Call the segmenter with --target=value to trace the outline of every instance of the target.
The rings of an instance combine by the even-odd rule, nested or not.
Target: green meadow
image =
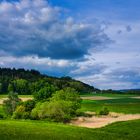
[[[80,127],[73,126],[66,124],[58,123],[43,121],[21,120],[0,120],[0,140],[130,140],[134,139],[135,140],[139,140],[140,138],[139,131],[140,133],[140,120],[136,120],[123,122],[114,123],[102,128],[95,129]],[[81,109],[84,112],[88,111],[99,112],[103,107],[107,107],[111,112],[115,112],[129,114],[136,114],[140,113],[140,99],[130,98],[133,96],[129,95],[117,95],[113,96],[113,95],[108,94],[103,97],[114,97],[114,99],[102,100],[82,100]],[[18,97],[24,98],[33,97],[30,95],[21,95]],[[2,106],[0,106],[0,114],[4,114],[4,112],[2,108]],[[4,98],[8,96],[5,95],[1,95],[0,98]],[[87,95],[88,97],[91,95]],[[102,95],[97,95],[100,96]]]
[[[122,94],[124,93],[120,94],[116,94],[112,93],[114,94],[106,93],[101,93],[103,94],[99,93],[87,93],[89,94],[84,93],[86,94],[81,94],[81,97],[87,97],[100,96],[107,97],[120,98],[124,98],[135,97],[138,95],[130,94]]]
[[[20,121],[2,120],[4,121],[0,121],[0,139],[3,140],[130,140],[134,139],[135,140],[139,140],[140,138],[139,131],[140,133],[140,120],[131,121],[115,123],[99,129],[91,129],[87,128],[77,127],[61,124],[38,121]]]
[[[108,94],[106,95],[101,95],[104,97],[114,97],[114,99],[100,100],[83,100],[82,102],[82,106],[81,110],[84,111],[91,111],[96,112],[100,111],[103,107],[107,107],[109,110],[109,111],[113,112],[129,114],[135,114],[140,113],[140,99],[130,98],[135,96],[127,95],[117,95],[113,96],[112,94]],[[100,94],[99,96],[101,96]],[[93,98],[93,95],[92,96]]]
[[[82,102],[82,106],[81,110],[84,111],[91,111],[96,112],[100,111],[103,107],[106,107],[110,110],[108,111],[120,113],[131,114],[135,114],[140,113],[140,103],[119,103],[121,104],[117,103],[108,103],[104,104],[101,102],[97,102],[89,100],[85,100]]]

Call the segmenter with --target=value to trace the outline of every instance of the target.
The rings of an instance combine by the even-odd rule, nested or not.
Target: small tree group
[[[80,107],[81,100],[79,95],[76,91],[75,89],[69,88],[65,88],[65,89],[58,91],[57,90],[55,94],[53,94],[52,98],[48,101],[42,103],[38,103],[34,109],[32,110],[31,115],[33,119],[43,119],[47,118],[53,120],[53,121],[62,122],[66,122],[70,120],[70,119],[76,115],[76,112]]]
[[[34,93],[34,99],[38,101],[46,100],[46,99],[50,98],[55,91],[56,89],[53,85],[47,84],[46,85],[44,88],[42,88],[38,91]]]
[[[40,91],[34,95],[34,100],[30,100],[23,102],[19,99],[17,94],[15,93],[13,93],[9,94],[9,98],[5,101],[4,102],[4,106],[5,110],[8,115],[12,116],[13,119],[47,119],[58,122],[68,122],[72,117],[76,116],[77,111],[80,107],[81,101],[80,97],[78,93],[75,89],[71,88],[65,88],[61,90],[57,91],[53,93],[54,89],[54,87],[49,87],[51,86],[44,88]]]
[[[8,116],[13,114],[13,113],[16,109],[16,108],[20,102],[21,101],[18,97],[18,94],[16,93],[10,92],[8,96],[8,99],[4,101],[3,106],[5,111]]]
[[[32,110],[35,106],[35,101],[33,100],[27,100],[29,101],[21,102],[19,106],[18,105],[14,113],[13,114],[12,118],[17,119],[30,119],[31,112]]]

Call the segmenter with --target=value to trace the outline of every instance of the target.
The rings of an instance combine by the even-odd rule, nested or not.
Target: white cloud
[[[49,66],[54,67],[54,66],[59,67],[67,67],[69,64],[69,66],[71,65],[72,67],[71,63],[70,65],[68,60],[55,60],[48,58],[40,58],[36,56],[19,57],[7,56],[1,56],[0,58],[1,62],[0,64],[6,64],[4,65],[8,64],[12,64],[10,63],[14,64],[18,63],[27,64],[27,63],[36,65],[40,66],[39,65]]]
[[[138,23],[139,22],[131,22],[131,28],[132,28],[131,32],[127,32],[125,27],[126,27],[128,23],[126,22],[120,22],[116,23],[112,23],[106,30],[106,33],[114,40],[115,40],[114,44],[110,44],[107,48],[102,51],[94,53],[93,53],[92,57],[96,59],[95,60],[94,63],[99,64],[106,66],[104,70],[103,71],[99,71],[99,73],[91,74],[88,71],[86,72],[90,74],[87,76],[82,75],[78,77],[79,80],[83,80],[100,88],[110,89],[109,88],[117,89],[126,88],[139,88],[140,86],[140,79],[139,75],[140,67],[140,48],[139,43],[140,45],[140,41],[138,38],[140,35],[140,27]],[[123,32],[120,34],[116,33],[120,28]],[[94,68],[93,66],[93,72],[96,67]],[[87,64],[87,68],[88,70],[88,66]]]
[[[104,46],[110,42],[110,40],[101,28],[100,24],[79,23],[75,21],[72,17],[62,18],[61,16],[61,12],[60,8],[50,6],[46,0],[22,0],[18,2],[12,2],[12,3],[5,1],[0,3],[0,17],[1,15],[0,22],[0,50],[9,54],[7,55],[19,56],[23,56],[36,55],[40,57],[49,57],[53,59],[76,59],[83,58],[85,54],[89,54],[89,49],[99,47]]]

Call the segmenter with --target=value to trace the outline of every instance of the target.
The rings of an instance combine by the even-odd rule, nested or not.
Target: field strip
[[[27,97],[23,98],[19,98],[23,101],[25,101],[33,99],[32,97]],[[7,100],[9,98],[1,98],[0,100],[0,104],[3,104],[4,100]]]
[[[136,99],[140,99],[140,96],[135,96],[137,97],[132,97],[130,98]]]
[[[81,127],[94,128],[100,128],[115,122],[125,121],[132,120],[140,119],[140,114],[122,114],[114,113],[114,114],[113,116],[113,112],[112,115],[104,116],[99,116],[101,117],[96,116],[88,117],[79,117],[75,120],[71,121],[70,125],[81,126]]]
[[[98,96],[94,96],[92,97],[81,97],[82,99],[89,100],[104,100],[115,99],[119,99],[115,97],[108,97]]]
[[[105,100],[118,99],[122,99],[122,97],[111,97],[97,96],[91,96],[93,97],[89,96],[91,97],[81,97],[82,99],[87,100]],[[126,97],[126,98],[139,99],[140,99],[140,96],[136,96],[132,97]],[[123,98],[125,98],[124,96]]]

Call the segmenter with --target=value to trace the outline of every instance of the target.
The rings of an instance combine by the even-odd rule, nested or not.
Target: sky
[[[83,0],[0,0],[0,67],[35,69],[48,75],[61,77],[62,76],[70,76],[101,89],[133,89],[140,88],[140,9],[140,1],[138,0]]]

